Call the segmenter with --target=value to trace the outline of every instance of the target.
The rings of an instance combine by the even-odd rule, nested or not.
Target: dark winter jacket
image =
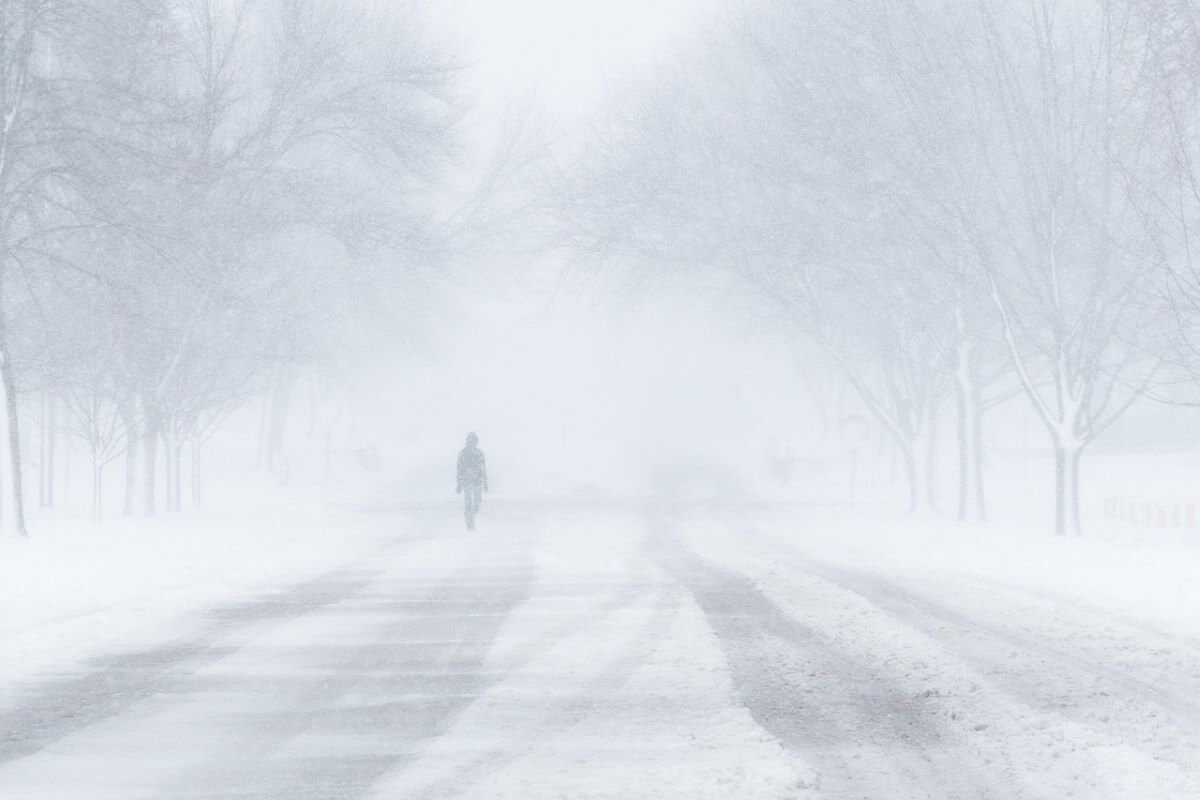
[[[475,446],[467,446],[460,451],[457,461],[457,490],[461,491],[467,487],[480,487],[487,488],[487,475],[485,458],[482,450]]]

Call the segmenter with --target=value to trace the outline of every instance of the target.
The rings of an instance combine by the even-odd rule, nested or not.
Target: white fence
[[[1197,528],[1196,504],[1191,502],[1185,503],[1168,503],[1141,501],[1132,501],[1114,495],[1105,498],[1105,518],[1132,526],[1160,528]]]

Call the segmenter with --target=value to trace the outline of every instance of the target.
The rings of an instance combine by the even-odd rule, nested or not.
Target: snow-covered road
[[[34,681],[0,709],[0,798],[456,798],[1195,798],[1200,794],[1200,644],[1187,636],[965,573],[932,582],[804,535],[803,513],[788,526],[752,507],[697,511],[659,506],[600,511],[495,503],[475,534],[403,535],[346,566],[278,592],[209,610],[205,625],[156,646],[95,659],[75,674]],[[397,530],[412,531],[412,519],[397,509]]]

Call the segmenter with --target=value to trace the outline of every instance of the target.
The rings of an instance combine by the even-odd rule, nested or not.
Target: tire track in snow
[[[1172,655],[1179,664],[1190,667],[1185,677],[1177,674],[1166,677],[1177,683],[1180,677],[1190,678],[1194,685],[1180,686],[1178,690],[1185,696],[1194,697],[1200,696],[1200,639],[1174,633],[1128,614],[1096,607],[1064,595],[1037,590],[979,576],[978,583],[1009,596],[1022,598],[1022,602],[1049,610],[1057,617],[1072,616],[1074,620],[1065,619],[1057,620],[1069,625],[1082,627],[1092,631],[1103,630],[1105,634],[1105,647],[1112,648],[1127,661],[1125,653],[1152,656]],[[1130,669],[1143,670],[1146,663],[1129,664]],[[1155,659],[1160,664],[1164,659]]]
[[[49,681],[22,692],[29,699],[0,711],[0,765],[33,754],[71,734],[118,715],[139,702],[165,690],[174,673],[196,671],[237,651],[237,647],[219,641],[264,620],[281,622],[345,600],[364,590],[380,572],[351,569],[340,569],[247,603],[223,607],[211,614],[215,621],[189,639],[139,651],[93,660],[91,668],[81,676]]]
[[[418,800],[439,800],[462,795],[508,765],[520,760],[542,743],[562,734],[594,712],[596,695],[620,690],[652,654],[671,625],[680,605],[678,594],[661,593],[650,616],[631,642],[611,659],[596,676],[582,684],[567,697],[556,699],[532,726],[511,734],[509,744],[483,750],[456,767],[451,774],[403,795]],[[625,599],[609,609],[605,616],[632,605],[640,596]],[[519,741],[523,748],[519,753],[512,745],[512,741]],[[549,643],[542,650],[549,650],[555,643]]]
[[[637,640],[626,647],[600,676],[569,695],[551,704],[551,712],[530,728],[507,732],[505,744],[498,747],[488,747],[471,754],[454,768],[450,775],[430,780],[416,789],[406,790],[405,795],[427,799],[455,796],[467,791],[506,766],[524,758],[532,744],[547,740],[561,729],[583,718],[590,707],[589,695],[594,692],[617,689],[631,678],[636,669],[654,648]],[[497,671],[488,688],[502,684],[509,677],[568,639],[585,633],[614,615],[631,607],[662,586],[650,580],[644,562],[626,559],[630,579],[604,586],[610,594],[603,602],[589,606],[495,658]],[[664,603],[670,606],[668,614],[653,613],[643,630],[654,642],[671,623],[679,600],[660,597],[658,601],[660,612]],[[513,750],[513,743],[518,741],[526,747],[521,753]],[[405,780],[400,772],[392,782]],[[391,796],[386,789],[377,796]]]
[[[488,655],[507,616],[531,598],[535,586],[531,562],[519,574],[499,575],[475,564],[439,584],[437,595],[424,604],[451,612],[451,620],[437,629],[450,629],[464,641],[412,659],[405,656],[405,642],[362,647],[373,667],[382,668],[364,680],[321,683],[318,690],[291,703],[298,724],[284,734],[275,724],[252,723],[245,745],[235,748],[237,760],[249,760],[236,783],[224,775],[220,791],[199,794],[168,792],[168,796],[215,800],[246,791],[258,798],[323,800],[367,796],[384,775],[420,761],[426,744],[450,733],[459,715],[493,687],[571,635],[577,635],[645,596],[640,585],[633,593],[620,593],[550,628],[546,633],[506,654],[485,671]],[[387,751],[354,758],[338,755],[309,760],[302,770],[293,765],[270,772],[270,780],[264,781],[263,757],[286,749],[289,740],[325,727],[356,733],[366,732],[379,743],[387,743]],[[452,777],[433,785],[415,797],[448,797],[479,781],[518,756],[497,748],[470,760]],[[391,699],[365,706],[361,703],[333,710],[328,720],[315,719],[311,709],[329,708],[350,692]],[[505,578],[496,585],[509,593],[483,602],[478,590],[488,588],[487,578]],[[403,661],[422,668],[419,673],[392,672],[392,668]],[[352,651],[341,659],[348,668],[362,662]],[[428,700],[415,706],[402,698],[415,694]],[[204,777],[180,783],[213,783]],[[261,731],[269,729],[272,738],[264,743]],[[519,595],[511,592],[515,580],[521,585]],[[484,631],[473,619],[487,620]],[[577,703],[586,703],[583,691]]]
[[[1126,616],[1114,615],[1075,602],[982,577],[969,576],[977,585],[967,589],[985,594],[988,610],[1004,609],[1001,615],[966,611],[935,600],[926,592],[911,590],[877,572],[836,564],[806,552],[799,541],[754,529],[753,537],[769,542],[780,560],[856,595],[937,638],[949,633],[957,634],[959,644],[968,645],[973,633],[993,646],[965,648],[980,656],[991,655],[992,666],[1003,666],[1002,675],[1021,664],[995,662],[994,657],[1003,647],[1033,663],[1027,665],[1030,678],[1044,673],[1047,661],[1120,691],[1119,696],[1153,705],[1200,730],[1200,641],[1175,636]],[[1060,709],[1065,706],[1053,696],[1043,696],[1044,705]],[[1012,628],[1013,618],[1020,620],[1017,630]]]
[[[911,694],[880,670],[851,658],[820,632],[797,621],[767,597],[747,577],[704,560],[689,551],[669,532],[652,545],[654,557],[692,593],[721,643],[741,700],[759,725],[818,771],[820,795],[831,799],[894,797],[974,800],[1021,797],[1015,787],[998,784],[996,770],[973,771],[954,732],[947,729],[936,707],[928,706],[925,698]]]
[[[209,622],[182,638],[153,647],[90,659],[84,663],[82,674],[44,680],[17,690],[0,709],[0,765],[34,754],[66,736],[116,716],[166,688],[172,674],[199,670],[236,652],[236,645],[219,642],[265,623],[278,624],[350,598],[365,589],[383,570],[362,568],[354,564],[334,569],[288,586],[272,590],[246,602],[221,604],[203,613]],[[428,534],[396,537],[361,555],[359,560],[370,560],[424,544],[434,538]]]
[[[1118,649],[1102,636],[1085,653],[1068,649],[1060,632],[1048,631],[1040,634],[1033,628],[1016,631],[945,606],[875,574],[804,558],[803,569],[848,592],[861,597],[908,626],[922,632],[965,659],[1004,690],[1038,710],[1051,712],[1084,724],[1195,773],[1200,767],[1200,704],[1191,693],[1170,684],[1171,677],[1154,668],[1144,677],[1117,663]],[[1038,619],[1024,614],[1021,619]]]
[[[224,755],[169,783],[159,796],[215,799],[236,796],[289,800],[363,797],[382,775],[418,757],[422,742],[445,734],[457,716],[497,679],[483,670],[485,659],[506,618],[528,597],[535,573],[527,537],[515,554],[503,551],[507,564],[488,563],[489,549],[477,546],[469,563],[431,587],[425,582],[382,577],[373,588],[384,593],[358,605],[357,612],[373,618],[383,613],[387,621],[363,644],[283,646],[269,656],[283,667],[308,666],[292,678],[300,686],[272,708],[239,711],[233,744]],[[216,677],[217,691],[237,691],[243,676],[236,674]],[[301,746],[307,737],[319,742],[346,741],[348,747],[319,747],[305,753]],[[355,615],[354,597],[338,613]],[[197,691],[192,679],[183,680],[180,691]]]
[[[102,669],[86,678],[95,681],[96,698],[81,698],[77,691],[58,694],[66,714],[78,705],[84,716],[69,725],[57,725],[28,753],[114,717],[112,733],[149,742],[147,750],[129,753],[131,774],[162,756],[177,760],[181,749],[174,730],[163,728],[167,748],[160,754],[152,732],[182,719],[194,764],[156,779],[154,796],[198,799],[237,796],[289,799],[361,797],[381,776],[421,756],[424,745],[447,732],[459,714],[486,690],[560,642],[641,599],[659,585],[640,580],[619,584],[615,596],[606,585],[598,603],[589,602],[563,619],[554,618],[532,641],[522,642],[487,662],[500,627],[535,588],[532,537],[524,536],[462,541],[473,550],[467,563],[443,579],[375,570],[355,573],[353,583],[333,589],[334,573],[258,601],[219,608],[205,636],[184,643],[185,655],[165,647],[137,654],[150,666],[132,675]],[[21,773],[52,794],[64,784],[48,760]],[[509,756],[492,756],[455,780],[479,780]],[[289,645],[290,623],[300,624],[296,646]],[[553,596],[577,588],[552,584],[546,588]],[[75,750],[92,747],[85,737],[72,745]],[[83,736],[106,737],[110,731],[98,729]]]

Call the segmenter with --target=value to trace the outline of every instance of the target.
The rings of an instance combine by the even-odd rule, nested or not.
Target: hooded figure
[[[464,495],[464,510],[468,530],[474,530],[474,518],[480,507],[483,493],[488,491],[486,464],[484,455],[478,446],[478,436],[473,432],[468,434],[465,447],[460,451],[457,461],[457,484],[456,491]]]

